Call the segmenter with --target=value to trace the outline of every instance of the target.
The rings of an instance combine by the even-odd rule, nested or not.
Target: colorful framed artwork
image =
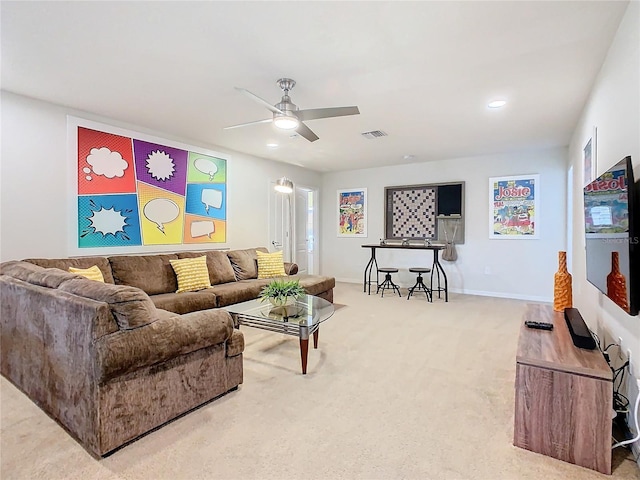
[[[71,179],[69,245],[70,255],[84,255],[189,250],[227,242],[227,156],[208,150],[74,117],[68,117],[68,135]]]
[[[489,179],[489,239],[539,239],[539,225],[538,220],[539,210],[540,178],[538,174],[530,175],[499,177],[493,177]]]
[[[367,237],[367,188],[354,188],[352,189],[338,190],[337,195],[338,237]]]
[[[597,131],[596,127],[593,127],[593,132],[591,137],[586,143],[583,149],[583,187],[592,182],[597,176]]]

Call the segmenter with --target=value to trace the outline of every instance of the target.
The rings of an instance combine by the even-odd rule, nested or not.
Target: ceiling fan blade
[[[319,139],[319,137],[308,127],[303,123],[301,121],[296,129],[296,132],[307,140],[311,142],[313,142]]]
[[[242,93],[258,103],[264,106],[268,109],[273,112],[282,114],[283,112],[279,109],[269,103],[265,100],[249,91],[243,88],[237,87],[233,87],[238,91]]]
[[[274,119],[270,118],[268,119],[267,119],[256,121],[249,122],[230,126],[225,127],[222,129],[231,129],[248,126],[258,124],[272,122],[273,120]]]
[[[304,121],[309,120],[343,116],[356,115],[360,113],[357,106],[351,106],[347,107],[342,107],[324,108],[301,110],[295,112],[299,119]]]

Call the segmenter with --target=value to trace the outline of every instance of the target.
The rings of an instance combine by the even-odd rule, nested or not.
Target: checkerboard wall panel
[[[410,188],[403,190],[397,190],[392,192],[391,204],[392,222],[392,236],[396,238],[432,238],[436,236],[436,217],[437,213],[436,202],[436,188]]]

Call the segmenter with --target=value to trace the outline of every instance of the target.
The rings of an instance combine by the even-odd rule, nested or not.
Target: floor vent
[[[376,130],[372,131],[366,132],[361,133],[362,136],[368,139],[373,139],[387,136],[387,133],[384,132],[380,130]]]

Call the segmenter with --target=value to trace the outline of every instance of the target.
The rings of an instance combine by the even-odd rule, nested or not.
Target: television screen
[[[626,157],[608,170],[584,188],[584,214],[585,220],[587,280],[596,287],[626,312],[632,315],[638,315],[640,295],[638,291],[640,279],[638,268],[637,236],[640,232],[638,225],[640,213],[636,211],[637,196],[630,156]]]

